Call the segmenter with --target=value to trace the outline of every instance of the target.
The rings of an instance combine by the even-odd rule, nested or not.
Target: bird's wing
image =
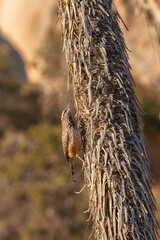
[[[63,139],[62,143],[63,147],[64,156],[68,162],[69,160],[68,153],[68,149],[69,135],[67,131],[66,131],[64,135],[63,134]]]

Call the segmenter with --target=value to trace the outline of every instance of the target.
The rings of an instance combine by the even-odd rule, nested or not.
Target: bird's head
[[[71,115],[70,110],[70,104],[68,104],[68,105],[63,111],[61,115],[61,121],[65,120],[63,119],[70,116]]]

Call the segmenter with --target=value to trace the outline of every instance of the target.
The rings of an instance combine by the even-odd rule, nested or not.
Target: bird
[[[73,163],[73,158],[76,157],[81,149],[82,145],[82,140],[80,131],[76,124],[71,115],[70,106],[68,105],[63,111],[61,115],[62,131],[62,145],[65,159],[69,162],[72,176],[72,179],[74,183],[76,182],[75,173]]]

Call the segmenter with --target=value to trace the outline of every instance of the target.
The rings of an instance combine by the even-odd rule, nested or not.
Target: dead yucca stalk
[[[140,108],[134,92],[133,83],[123,36],[117,22],[119,18],[111,0],[59,0],[59,9],[61,17],[64,42],[64,48],[69,69],[69,81],[73,86],[78,122],[82,130],[84,146],[84,177],[85,183],[89,196],[89,206],[90,218],[93,223],[93,230],[95,238],[101,240],[109,239],[112,240],[117,239],[142,240],[157,239],[156,232],[156,222],[154,213],[155,207],[154,200],[151,191],[151,184],[150,180],[148,158],[143,141],[142,126],[139,114]]]

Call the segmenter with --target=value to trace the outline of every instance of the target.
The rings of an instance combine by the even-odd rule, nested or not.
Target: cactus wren
[[[71,115],[70,109],[69,106],[63,110],[61,117],[62,127],[62,143],[64,155],[66,159],[69,163],[70,165],[73,182],[76,182],[75,174],[73,164],[73,157],[75,157],[77,155],[81,148],[82,143],[80,130],[78,128]]]

